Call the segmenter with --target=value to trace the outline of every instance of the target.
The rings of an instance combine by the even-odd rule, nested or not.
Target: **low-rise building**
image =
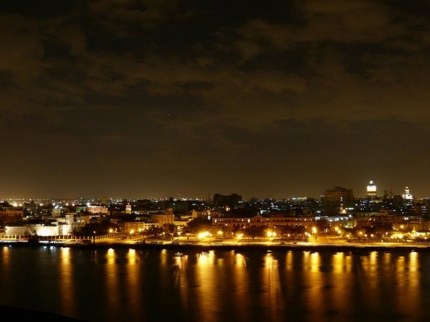
[[[63,223],[55,221],[48,221],[44,222],[34,222],[30,223],[20,226],[5,226],[5,236],[13,236],[15,235],[20,236],[28,236],[32,235],[41,236],[62,236],[70,234],[70,229],[71,229],[70,225]]]
[[[65,215],[65,223],[70,226],[70,233],[75,232],[77,232],[81,231],[82,227],[86,226],[86,225],[91,223],[91,221],[95,218],[100,218],[100,215],[96,214],[92,214],[81,212],[79,213],[69,213]]]
[[[245,218],[228,218],[224,217],[212,218],[212,225],[214,226],[223,227],[224,229],[231,230],[235,228],[245,228],[253,226],[264,226],[270,229],[279,227],[283,226],[296,227],[302,226],[306,228],[309,227],[315,223],[315,216],[298,217],[294,216],[280,216],[264,217],[258,214],[257,216]]]
[[[164,214],[155,214],[151,215],[151,219],[152,221],[157,223],[161,226],[163,226],[169,224],[174,224],[174,214],[172,213],[168,213]]]
[[[129,234],[139,233],[143,231],[148,230],[153,227],[157,227],[161,226],[159,224],[155,222],[135,221],[125,221],[123,222],[118,222],[118,224],[121,229],[124,233]]]
[[[1,209],[0,207],[0,216],[16,216],[23,217],[23,210],[21,209],[15,209],[11,208],[7,209]]]

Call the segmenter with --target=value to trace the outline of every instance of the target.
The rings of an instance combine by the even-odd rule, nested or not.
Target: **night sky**
[[[400,195],[408,185],[413,196],[430,197],[430,173],[428,168],[430,153],[430,2],[426,0],[379,0],[214,1],[138,0],[60,1],[0,0],[0,140],[2,147],[0,162],[0,198],[89,197],[137,198],[180,197],[208,198],[208,194],[237,192],[245,198],[256,197],[288,198],[302,196],[317,197],[332,186],[352,188],[356,197],[364,196],[367,183],[374,179],[380,194],[389,189]]]

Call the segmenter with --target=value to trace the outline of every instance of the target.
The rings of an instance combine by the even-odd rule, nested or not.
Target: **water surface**
[[[62,248],[12,247],[0,247],[0,305],[45,311],[93,322],[104,321],[236,321],[425,321],[430,319],[430,253],[371,252],[365,256],[348,252],[308,252],[299,250],[266,252],[252,249],[242,253],[231,251],[211,251],[204,253],[186,250],[184,257],[174,257],[174,251],[167,250],[99,249],[94,251],[81,249]]]

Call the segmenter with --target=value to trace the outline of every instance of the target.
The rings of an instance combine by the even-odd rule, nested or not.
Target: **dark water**
[[[1,247],[0,252],[0,305],[32,309],[56,313],[92,322],[101,321],[248,321],[430,321],[430,253],[394,253],[372,252],[365,256],[347,253],[326,252],[312,253],[301,251],[276,251],[267,254],[259,250],[237,254],[232,251],[210,251],[206,256],[189,250],[184,257],[173,257],[174,251],[160,250],[139,251],[131,250],[99,250],[95,251],[64,248],[25,248]]]

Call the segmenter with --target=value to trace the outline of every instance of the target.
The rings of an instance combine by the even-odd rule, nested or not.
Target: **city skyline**
[[[212,200],[215,195],[221,195],[228,196],[233,194],[237,194],[245,200],[249,200],[253,198],[261,199],[285,199],[306,198],[317,199],[321,197],[326,193],[333,188],[337,188],[349,190],[350,188],[339,185],[335,185],[333,186],[324,188],[319,195],[299,195],[278,197],[266,196],[248,196],[244,195],[239,192],[217,192],[213,193],[209,192],[206,196],[201,197],[197,196],[172,195],[168,196],[145,196],[131,197],[123,195],[121,196],[74,196],[52,197],[47,196],[41,197],[8,197],[0,196],[0,201],[17,200],[74,200],[76,201],[80,199],[85,200],[98,200],[107,199],[120,201],[123,200],[137,200],[141,199],[162,200],[167,200],[171,198],[178,200]],[[380,189],[373,180],[370,180],[358,193],[351,189],[354,196],[354,198],[380,198],[385,196],[401,196],[408,199],[416,198],[417,199],[430,198],[430,196],[418,196],[412,192],[409,186],[404,186],[403,190],[384,189]]]
[[[352,189],[357,196],[365,196],[367,183],[373,179],[380,193],[388,189],[401,195],[407,185],[414,196],[430,197],[430,176],[425,165],[430,153],[427,148],[430,138],[430,94],[428,90],[430,30],[427,12],[430,8],[429,1],[369,1],[313,0],[276,2],[240,1],[226,5],[209,1],[171,1],[167,3],[145,0],[67,1],[43,1],[5,0],[0,9],[0,94],[2,98],[0,113],[2,156],[0,160],[0,197],[5,198],[40,198],[122,196],[126,198],[183,196],[206,199],[208,195],[238,193],[247,198],[288,198],[301,196],[318,197],[328,188],[338,186]]]

